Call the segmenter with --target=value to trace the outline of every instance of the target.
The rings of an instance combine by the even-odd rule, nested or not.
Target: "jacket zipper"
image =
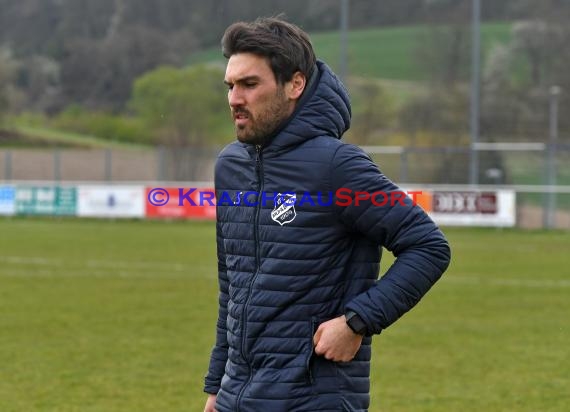
[[[236,404],[238,412],[241,410],[240,405],[241,399],[246,388],[250,384],[253,377],[253,370],[246,350],[247,336],[247,310],[251,297],[252,287],[259,273],[260,265],[259,227],[259,217],[261,205],[261,199],[263,199],[263,188],[264,184],[263,179],[263,173],[261,153],[261,146],[256,144],[256,161],[255,165],[257,177],[259,182],[257,202],[255,207],[254,222],[255,265],[255,272],[248,286],[248,292],[242,313],[242,337],[241,354],[248,366],[249,370],[249,376],[248,380],[241,389],[238,395]]]

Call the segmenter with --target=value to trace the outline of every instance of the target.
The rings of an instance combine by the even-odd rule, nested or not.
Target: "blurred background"
[[[351,94],[354,123],[344,139],[364,148],[387,176],[406,189],[422,191],[420,203],[441,227],[449,240],[453,258],[449,270],[414,311],[374,339],[371,384],[371,412],[567,411],[570,403],[570,294],[570,23],[570,0],[0,0],[0,412],[175,412],[204,410],[203,381],[215,335],[218,293],[214,206],[177,206],[178,188],[211,190],[216,156],[224,145],[235,140],[223,82],[225,63],[220,50],[220,37],[231,22],[281,14],[309,32],[318,56],[340,75]],[[170,194],[170,204],[152,207],[150,193],[159,186]],[[381,275],[394,259],[387,251],[383,256]]]
[[[570,167],[570,25],[570,2],[563,0],[380,0],[291,0],[287,1],[167,0],[0,0],[0,179],[7,181],[211,181],[213,163],[220,148],[234,139],[222,80],[225,64],[219,45],[223,31],[231,22],[281,14],[310,33],[317,54],[342,77],[352,96],[354,122],[344,139],[365,147],[387,175],[398,183],[511,185],[517,193],[517,223],[524,227],[570,227]]]

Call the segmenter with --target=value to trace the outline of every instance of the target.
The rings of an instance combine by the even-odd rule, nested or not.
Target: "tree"
[[[5,64],[1,58],[0,60],[0,127],[2,126],[5,114],[8,109],[8,96],[9,74],[7,68]]]
[[[18,64],[16,86],[20,90],[25,97],[23,104],[19,109],[30,109],[45,113],[51,113],[57,110],[62,104],[60,73],[60,67],[56,60],[40,55],[33,55],[19,60]]]
[[[469,23],[470,17],[469,1],[445,0],[426,0],[426,19],[429,23],[426,30],[418,40],[417,44],[416,59],[426,72],[428,79],[439,88],[455,88],[458,82],[463,82],[468,80],[470,56],[470,39],[471,35]]]
[[[198,146],[222,140],[231,126],[229,119],[227,102],[222,82],[223,72],[220,68],[201,66],[195,66],[186,69],[178,69],[170,67],[162,67],[146,74],[136,80],[130,105],[136,114],[144,119],[150,128],[155,131],[158,141],[169,146],[176,147]]]
[[[195,178],[198,172],[212,167],[211,160],[212,154],[207,147],[227,140],[232,136],[227,103],[222,82],[223,72],[221,68],[201,66],[196,66],[186,69],[178,69],[170,67],[163,67],[148,73],[136,80],[130,106],[137,116],[142,117],[155,136],[155,142],[166,146],[163,150],[164,165],[162,174],[172,180],[186,180]]]
[[[511,41],[508,45],[492,50],[486,65],[483,78],[482,132],[489,136],[500,136],[502,141],[511,136],[517,139],[528,138],[535,140],[541,136],[545,139],[547,134],[548,120],[548,93],[552,85],[562,86],[563,90],[570,91],[570,76],[567,68],[570,64],[570,51],[567,46],[570,41],[570,28],[567,23],[570,13],[570,1],[546,0],[540,3],[532,2],[525,3],[528,11],[534,10],[534,19],[515,23],[512,29]],[[568,135],[563,131],[570,131],[569,109],[570,101],[569,92],[563,92],[560,104],[560,115],[561,139]]]
[[[399,118],[402,129],[410,135],[412,146],[426,144],[438,146],[455,145],[462,145],[466,143],[466,123],[469,100],[464,88],[439,88],[433,87],[427,93],[419,95],[408,101],[401,110]],[[420,141],[419,136],[427,131],[430,141]]]
[[[386,130],[394,123],[395,117],[395,105],[393,99],[386,91],[378,81],[371,79],[351,79],[350,87],[352,99],[352,111],[353,115],[352,126],[348,135],[352,142],[363,145],[380,143],[374,137],[380,137],[380,133]]]
[[[87,40],[78,40],[69,43],[67,55],[62,64],[62,75],[63,93],[67,102],[81,104],[92,109],[111,109],[115,111],[121,111],[130,97],[132,85],[136,78],[146,72],[162,64],[176,65],[181,63],[181,58],[185,53],[181,51],[191,49],[192,41],[185,38],[184,33],[179,33],[180,37],[170,36],[155,30],[140,26],[127,26],[119,34],[115,34],[103,41]]]
[[[553,60],[558,57],[555,49],[560,46],[560,37],[562,37],[564,31],[563,27],[558,27],[541,20],[517,22],[513,26],[512,34],[511,53],[515,54],[520,53],[524,58],[529,66],[531,87],[539,87],[547,77],[552,77]]]
[[[15,63],[11,55],[11,51],[6,48],[0,48],[0,127],[2,126],[4,117],[10,110],[14,94],[14,90],[13,83],[15,71]]]

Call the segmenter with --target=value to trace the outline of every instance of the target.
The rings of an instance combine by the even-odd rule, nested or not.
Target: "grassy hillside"
[[[7,117],[6,121],[0,126],[0,148],[53,147],[65,148],[108,149],[142,149],[151,147],[148,137],[140,133],[140,140],[135,140],[139,135],[131,130],[126,130],[131,135],[129,140],[125,139],[125,126],[122,130],[115,125],[134,123],[131,118],[125,117],[123,121],[118,115],[113,117],[114,123],[109,122],[109,116],[93,114],[91,124],[98,122],[100,134],[74,131],[69,126],[69,118],[80,121],[90,115],[87,111],[76,115],[65,114],[67,126],[40,114],[34,113],[28,113]],[[113,131],[124,134],[118,136]],[[60,120],[63,115],[59,115]]]
[[[3,147],[33,147],[50,146],[65,147],[88,148],[95,148],[100,149],[104,148],[129,149],[138,149],[150,147],[147,145],[118,142],[98,137],[76,133],[35,126],[21,126],[13,126],[11,130],[15,131],[19,135],[20,141],[16,142],[7,142]]]
[[[373,78],[382,86],[397,107],[420,91],[425,90],[425,85],[418,82],[427,78],[427,70],[420,64],[417,51],[426,45],[432,34],[432,29],[426,26],[394,27],[378,29],[356,30],[349,33],[349,70],[352,82],[361,82]],[[142,136],[139,143],[130,143],[124,139],[99,138],[110,133],[93,133],[89,135],[61,131],[62,127],[56,128],[21,117],[14,119],[10,129],[24,139],[0,139],[0,146],[5,147],[49,146],[72,147],[88,147],[101,148],[106,147],[137,148],[149,146],[148,138]],[[339,52],[339,32],[312,33],[312,40],[318,57],[327,62],[334,70],[338,70]],[[484,52],[490,50],[493,44],[509,42],[510,34],[510,23],[487,23],[482,26],[482,41]],[[226,65],[218,46],[190,56],[188,64],[207,63]],[[128,131],[132,124],[128,123],[118,125],[109,123]],[[358,103],[358,93],[352,93],[353,102]],[[112,119],[100,118],[99,122],[114,120]],[[90,118],[88,113],[83,113],[84,117]]]
[[[385,79],[415,81],[425,79],[425,73],[416,58],[417,50],[424,45],[430,34],[430,28],[425,26],[415,26],[411,27],[393,27],[381,29],[358,30],[349,32],[349,69],[351,75],[381,78]],[[333,69],[338,69],[339,54],[338,50],[339,36],[338,32],[328,32],[326,33],[312,33],[311,38],[318,57],[330,64]],[[487,51],[496,43],[507,43],[510,37],[510,23],[487,23],[482,25],[482,40],[483,50]],[[224,62],[220,49],[216,47],[190,56],[188,63]]]

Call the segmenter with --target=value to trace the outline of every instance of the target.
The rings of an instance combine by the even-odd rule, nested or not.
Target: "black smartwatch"
[[[348,311],[345,315],[347,324],[352,331],[356,334],[361,335],[365,335],[367,331],[367,327],[362,319],[356,312],[352,311]]]

